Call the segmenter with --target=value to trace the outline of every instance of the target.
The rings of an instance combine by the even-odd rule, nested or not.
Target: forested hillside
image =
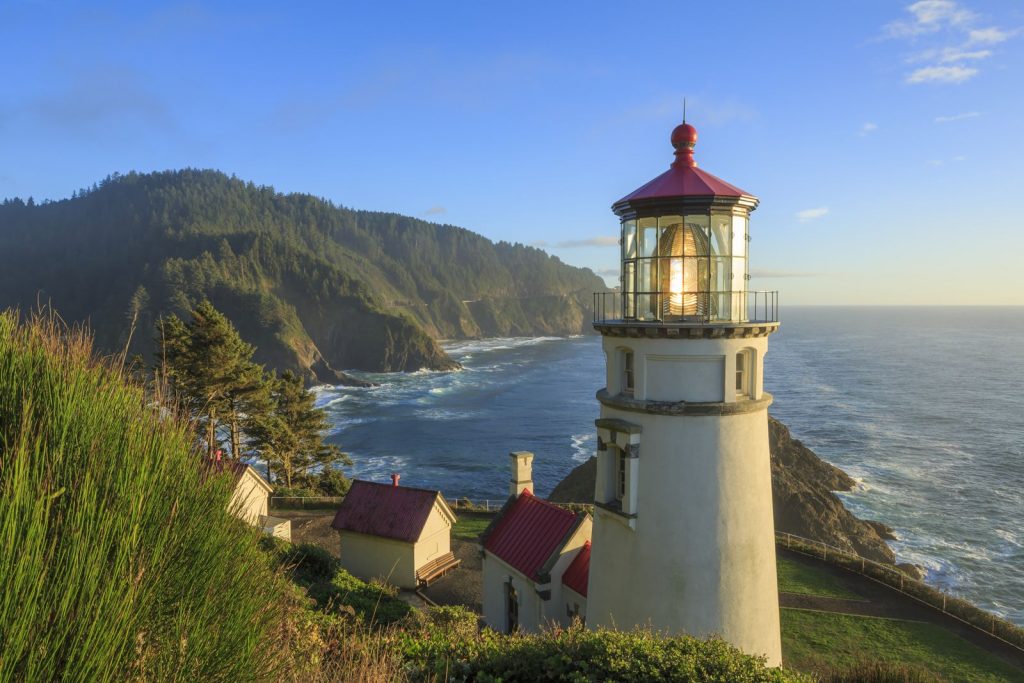
[[[41,204],[14,199],[0,204],[0,307],[50,304],[68,321],[89,320],[100,349],[141,354],[151,361],[159,346],[159,319],[170,312],[181,314],[208,298],[257,349],[256,360],[278,369],[293,369],[313,380],[336,381],[335,367],[385,371],[454,366],[434,339],[490,336],[582,333],[588,328],[590,293],[606,287],[590,270],[571,267],[538,249],[488,240],[465,229],[429,223],[397,214],[348,210],[306,194],[283,194],[212,171],[182,171],[114,176],[66,200]]]

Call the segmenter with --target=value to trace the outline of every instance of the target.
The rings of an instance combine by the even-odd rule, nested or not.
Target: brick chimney
[[[400,474],[398,473],[393,473],[391,474],[392,486],[394,487],[398,487],[399,485]]]
[[[523,451],[510,453],[512,472],[511,470],[512,477],[510,483],[510,495],[517,496],[524,490],[529,490],[532,494],[534,487],[532,479],[532,461],[534,457],[534,453]]]

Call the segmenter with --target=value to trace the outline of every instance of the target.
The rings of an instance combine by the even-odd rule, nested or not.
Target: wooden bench
[[[456,568],[461,564],[461,560],[455,558],[453,552],[449,552],[427,563],[417,570],[416,574],[418,583],[422,586],[428,586],[448,573]]]

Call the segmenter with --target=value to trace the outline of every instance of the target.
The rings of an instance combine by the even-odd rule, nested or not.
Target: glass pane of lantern
[[[747,218],[744,216],[733,216],[733,223],[732,255],[738,257],[745,257],[747,252]]]
[[[731,252],[731,238],[732,218],[731,214],[711,215],[710,248],[712,256],[728,256]]]
[[[636,258],[636,220],[623,221],[622,234],[623,259]]]
[[[650,257],[655,255],[657,251],[658,241],[657,218],[643,218],[639,220],[640,256],[645,257]]]
[[[709,216],[706,214],[688,214],[685,218],[687,233],[684,244],[684,254],[688,256],[693,255],[707,255],[709,251]]]
[[[656,265],[653,259],[642,259],[638,261],[638,272],[637,291],[647,293],[658,291],[656,276],[657,270]]]
[[[733,270],[732,277],[732,290],[735,292],[744,292],[746,288],[745,274],[746,276],[746,259],[733,257],[732,266]]]
[[[659,229],[659,241],[657,249],[657,255],[664,257],[681,255],[679,249],[681,249],[681,238],[683,226],[683,220],[681,216],[675,215],[663,216],[658,219]]]
[[[717,292],[725,292],[731,290],[731,259],[727,257],[717,256],[711,258],[710,290]]]
[[[629,318],[635,317],[635,299],[633,293],[635,289],[635,261],[624,262],[622,278],[623,277],[622,287],[625,294],[625,306],[624,317]]]

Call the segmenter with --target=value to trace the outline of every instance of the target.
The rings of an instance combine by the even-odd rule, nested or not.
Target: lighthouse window
[[[621,393],[628,396],[633,396],[635,391],[634,353],[627,350],[622,352],[623,369]]]
[[[741,352],[736,355],[736,391],[737,395],[748,394],[747,388],[749,379],[749,354],[745,352]]]

